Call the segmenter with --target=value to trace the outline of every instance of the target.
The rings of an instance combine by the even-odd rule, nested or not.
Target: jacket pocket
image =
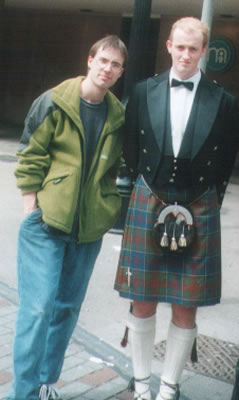
[[[120,195],[116,186],[114,179],[108,177],[104,177],[101,181],[99,185],[96,186],[94,192],[91,190],[84,194],[84,199],[82,213],[83,211],[84,218],[81,219],[81,232],[85,240],[95,240],[101,236],[113,226],[117,219],[119,215],[121,206],[121,200]]]
[[[41,189],[38,193],[38,201],[43,213],[43,221],[51,226],[70,234],[78,200],[80,180],[81,174],[80,169],[72,168],[70,169],[49,171],[48,175],[44,181]]]
[[[72,175],[73,172],[71,170],[67,169],[63,170],[55,170],[51,171],[51,169],[43,182],[42,187],[42,189],[49,184],[51,184],[55,185],[59,184],[66,178]]]

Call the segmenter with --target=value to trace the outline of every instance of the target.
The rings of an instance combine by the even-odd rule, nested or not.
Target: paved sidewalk
[[[132,399],[132,394],[127,391],[128,383],[132,375],[131,362],[125,355],[104,342],[95,336],[83,329],[78,324],[66,353],[63,369],[59,380],[56,385],[62,398],[66,400],[128,400]],[[17,295],[16,291],[0,283],[0,400],[5,399],[7,393],[11,390],[12,378],[12,348],[17,307]],[[185,371],[182,382],[182,392],[180,400],[194,400],[200,398],[202,400],[231,400],[232,385],[225,382],[207,377],[200,374],[187,372]],[[153,373],[151,380],[151,388],[153,400],[155,398],[157,391],[159,380]],[[195,389],[195,396],[186,397],[184,393],[192,393]],[[199,398],[196,391],[200,393]]]
[[[114,399],[126,400],[129,397],[124,393],[128,380],[128,376],[120,374],[119,369],[124,360],[116,360],[119,365],[115,365],[115,357],[113,353],[111,357],[109,355],[109,349],[103,354],[99,354],[99,349],[102,345],[89,352],[88,348],[84,346],[83,341],[92,347],[97,339],[86,333],[78,329],[71,341],[66,354],[63,370],[60,379],[57,384],[61,394],[65,399],[97,400]],[[10,289],[0,285],[0,399],[4,399],[7,393],[11,390],[12,376],[12,347],[17,306],[15,293]]]
[[[113,325],[98,327],[98,320],[94,321],[98,310],[93,313],[91,305],[91,317],[94,323],[94,327],[88,325],[88,330],[82,328],[80,319],[66,354],[63,370],[57,385],[62,397],[67,400],[132,400],[132,394],[127,391],[127,386],[132,374],[131,362],[129,356],[129,348],[125,351],[117,347],[115,337],[117,341],[121,334],[123,324],[116,321]],[[238,212],[231,215],[231,209],[238,210],[239,180],[238,170],[233,177],[222,213],[222,217],[224,224],[223,234],[224,252],[224,298],[221,304],[199,314],[200,325],[200,332],[210,338],[221,339],[230,346],[231,341],[239,346],[238,335],[239,328],[238,307],[238,288],[239,274],[237,266],[238,260]],[[7,393],[11,390],[12,378],[12,347],[18,300],[16,289],[10,287],[5,283],[0,281],[0,400],[5,399]],[[233,386],[231,382],[200,373],[196,370],[187,370],[183,374],[180,400],[230,400]],[[0,153],[1,161],[11,162],[16,160],[15,153],[19,142],[13,137],[2,137],[0,128]],[[157,392],[160,374],[162,369],[162,362],[158,359],[153,359],[153,374],[151,380],[152,399],[154,399]],[[159,325],[168,314],[166,305],[160,309]],[[5,276],[8,272],[10,260],[1,263]],[[113,240],[106,236],[105,250],[111,250],[108,243]],[[92,286],[97,282],[98,275],[92,278]],[[82,310],[83,315],[87,318],[87,311]],[[157,338],[157,343],[161,343],[161,336]],[[107,257],[103,252],[104,263]],[[116,330],[119,324],[120,333]],[[236,353],[236,358],[239,358],[239,353]],[[4,230],[3,235],[8,234]],[[98,263],[101,269],[100,259]],[[116,299],[119,305],[120,300]],[[124,318],[123,314],[120,320]]]
[[[132,398],[132,394],[127,391],[128,383],[132,375],[131,370],[131,364],[127,357],[82,328],[78,325],[76,328],[66,353],[63,369],[59,380],[56,385],[61,396],[67,400],[104,400],[108,399],[115,400],[128,400]],[[1,283],[0,284],[0,400],[4,399],[11,389],[13,375],[12,370],[12,349],[18,298],[16,290],[12,289]],[[156,377],[152,376],[152,384],[153,392],[155,392],[157,384]]]

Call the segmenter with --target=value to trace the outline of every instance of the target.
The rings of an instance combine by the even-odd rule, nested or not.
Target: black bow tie
[[[184,86],[191,91],[193,90],[194,83],[189,81],[181,81],[174,79],[173,80],[172,78],[171,87],[176,87],[182,85]]]

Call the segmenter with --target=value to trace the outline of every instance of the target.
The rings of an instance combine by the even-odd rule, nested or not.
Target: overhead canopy
[[[22,7],[35,9],[39,8],[50,9],[59,9],[72,11],[89,10],[98,13],[110,13],[122,15],[129,14],[133,15],[134,5],[134,0],[122,0],[118,1],[106,0],[41,0],[5,0],[4,4],[7,7]],[[200,17],[203,3],[203,0],[152,0],[152,15],[178,15],[182,16],[189,15]],[[239,18],[239,13],[238,0],[217,0],[215,3],[215,16],[226,15],[231,15]]]

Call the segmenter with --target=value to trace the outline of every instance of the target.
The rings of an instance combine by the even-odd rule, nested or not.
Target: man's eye
[[[118,63],[114,63],[113,61],[112,66],[115,68],[121,68],[121,65]]]

